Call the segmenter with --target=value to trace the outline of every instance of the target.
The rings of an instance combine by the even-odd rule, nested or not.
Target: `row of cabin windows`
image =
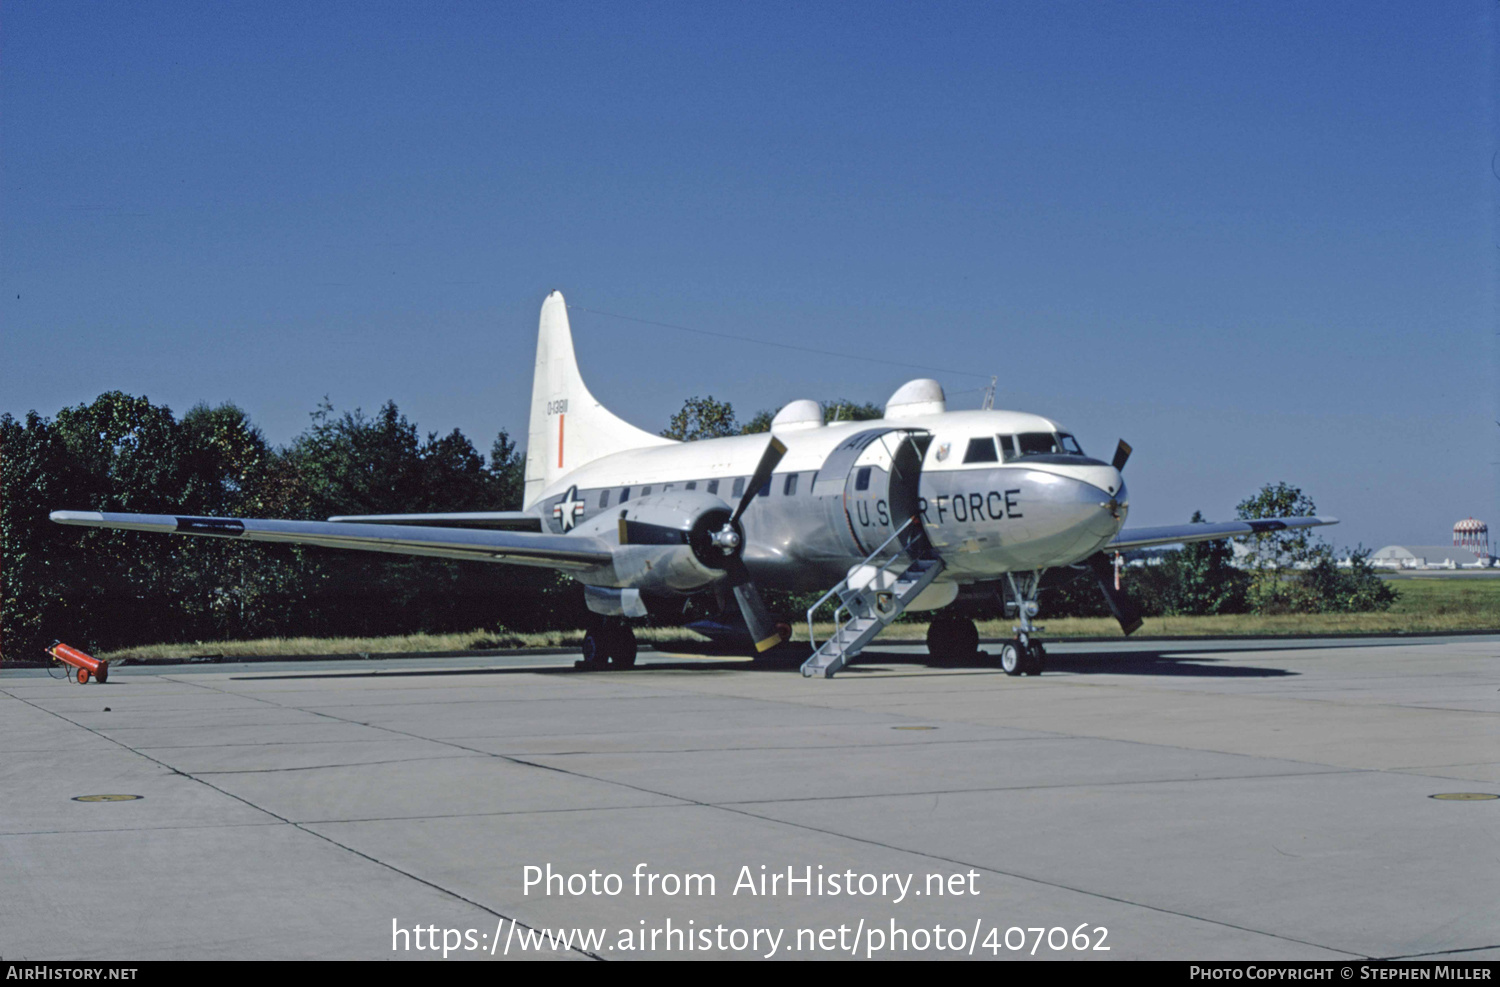
[[[782,484],[782,496],[795,496],[799,487],[797,472],[785,474]],[[736,477],[733,482],[730,494],[732,500],[743,496],[747,481],[746,477]],[[606,508],[610,505],[611,489],[600,490],[598,505],[600,509]],[[710,494],[718,495],[720,487],[720,479],[706,480],[705,491]],[[631,499],[633,487],[627,486],[620,489],[616,503],[623,503]],[[764,497],[771,495],[774,477],[768,479],[761,488],[758,495]],[[638,495],[642,497],[651,495],[654,489],[654,485],[646,485],[640,488]],[[697,490],[699,481],[686,481],[684,488],[688,490]],[[668,483],[661,488],[663,493],[672,490],[675,485]],[[868,469],[862,471],[864,484],[868,483]]]
[[[965,464],[975,463],[1008,462],[1030,455],[1055,454],[1084,456],[1083,451],[1073,436],[1066,433],[1024,433],[1014,436],[1008,435],[978,437],[970,440],[963,460]],[[999,444],[998,454],[996,444],[997,437]]]

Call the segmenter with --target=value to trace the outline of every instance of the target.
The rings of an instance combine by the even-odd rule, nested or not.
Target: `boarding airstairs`
[[[911,558],[901,537],[915,521],[914,517],[905,523],[860,564],[851,569],[849,575],[826,593],[807,611],[809,639],[814,645],[814,654],[800,667],[804,676],[830,678],[851,660],[890,623],[900,616],[914,599],[935,580],[944,568],[941,558],[920,556]],[[834,609],[834,632],[819,646],[813,630],[813,615],[836,597],[838,602]],[[925,545],[925,537],[914,543]]]

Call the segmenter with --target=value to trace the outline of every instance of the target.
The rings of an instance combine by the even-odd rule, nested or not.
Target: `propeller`
[[[787,447],[773,435],[761,457],[740,502],[731,518],[731,524],[737,523],[759,491],[768,483],[774,470],[787,451]]]
[[[707,512],[690,531],[624,518],[619,518],[619,544],[690,544],[703,562],[725,571],[724,585],[731,590],[758,652],[764,651],[784,641],[783,632],[767,608],[741,556],[744,539],[740,519],[757,495],[769,482],[775,469],[787,451],[787,447],[773,435],[756,467],[734,512],[726,519],[722,511]]]
[[[1123,590],[1116,589],[1113,580],[1114,574],[1113,565],[1106,552],[1098,552],[1088,558],[1086,564],[1095,577],[1106,603],[1125,635],[1130,635],[1142,626],[1143,621],[1140,609]]]
[[[757,651],[764,651],[781,643],[783,636],[774,619],[766,607],[739,552],[727,559],[726,581],[733,594],[748,628]],[[738,522],[753,500],[769,481],[775,469],[787,451],[787,447],[773,435],[761,457],[738,506],[720,534],[726,539],[732,534],[737,536],[739,529]]]

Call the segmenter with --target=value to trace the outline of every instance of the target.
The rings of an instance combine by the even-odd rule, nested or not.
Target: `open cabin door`
[[[813,494],[824,498],[831,530],[837,531],[842,552],[861,558],[870,554],[913,517],[917,520],[902,533],[901,543],[913,557],[925,557],[930,550],[918,511],[920,470],[932,434],[921,430],[878,428],[854,434],[832,452],[820,470]]]

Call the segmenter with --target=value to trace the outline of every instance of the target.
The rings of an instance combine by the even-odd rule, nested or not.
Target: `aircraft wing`
[[[537,514],[515,511],[502,512],[472,512],[450,513],[336,516],[328,518],[328,522],[397,525],[409,525],[454,528],[465,528],[541,532],[541,519]]]
[[[1246,537],[1258,534],[1290,529],[1337,524],[1338,520],[1332,517],[1302,516],[1186,524],[1182,525],[1123,529],[1115,539],[1105,546],[1104,552],[1115,552],[1138,548],[1199,541]]]
[[[586,570],[611,563],[611,546],[594,537],[393,523],[365,523],[246,519],[70,511],[53,511],[49,517],[56,523],[127,530],[300,544],[411,555],[499,562],[567,570]]]

